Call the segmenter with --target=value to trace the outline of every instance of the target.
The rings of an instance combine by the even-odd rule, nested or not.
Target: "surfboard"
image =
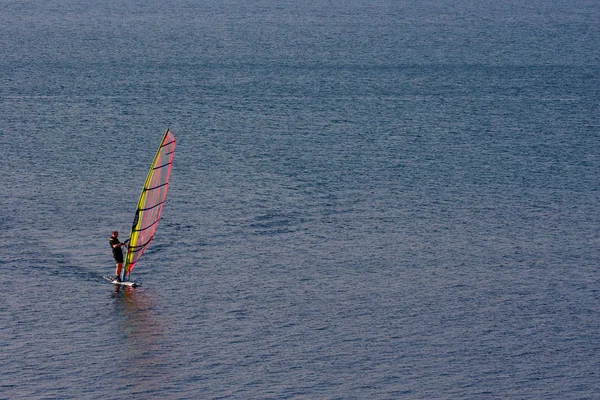
[[[142,284],[134,281],[124,281],[120,282],[116,281],[115,277],[109,276],[103,276],[104,279],[116,285],[134,287],[134,288],[141,285]]]

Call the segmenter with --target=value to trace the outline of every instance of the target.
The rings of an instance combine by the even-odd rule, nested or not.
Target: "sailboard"
[[[166,198],[176,142],[174,134],[167,128],[151,165],[139,198],[130,234],[125,261],[120,278],[121,282],[112,278],[111,283],[136,287],[139,283],[129,281],[129,275],[146,249],[152,241],[160,219],[164,203]]]
[[[116,285],[134,287],[134,288],[141,285],[142,284],[137,282],[131,281],[118,281],[115,277],[109,276],[103,276],[104,279]]]

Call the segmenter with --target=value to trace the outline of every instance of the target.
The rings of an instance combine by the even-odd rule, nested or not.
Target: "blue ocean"
[[[2,0],[0,7],[0,230],[0,399],[600,399],[600,2],[591,0],[516,1],[458,0],[280,0],[240,1],[140,0]],[[113,229],[127,239],[145,177],[165,129],[173,130],[177,143],[168,196],[156,236],[130,276],[143,286],[119,290],[101,277],[115,272],[108,240]]]

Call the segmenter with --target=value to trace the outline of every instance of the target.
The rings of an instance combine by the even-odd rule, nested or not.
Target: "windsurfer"
[[[116,262],[116,268],[115,273],[116,277],[115,279],[119,282],[121,281],[120,277],[121,275],[123,263],[123,252],[121,248],[122,247],[127,245],[126,242],[121,243],[118,238],[119,231],[114,231],[111,236],[109,241],[112,249],[113,256]]]

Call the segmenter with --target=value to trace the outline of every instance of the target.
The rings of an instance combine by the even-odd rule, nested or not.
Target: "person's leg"
[[[122,267],[123,263],[117,263],[115,272],[116,278],[119,282],[120,280],[120,276],[122,271]]]

